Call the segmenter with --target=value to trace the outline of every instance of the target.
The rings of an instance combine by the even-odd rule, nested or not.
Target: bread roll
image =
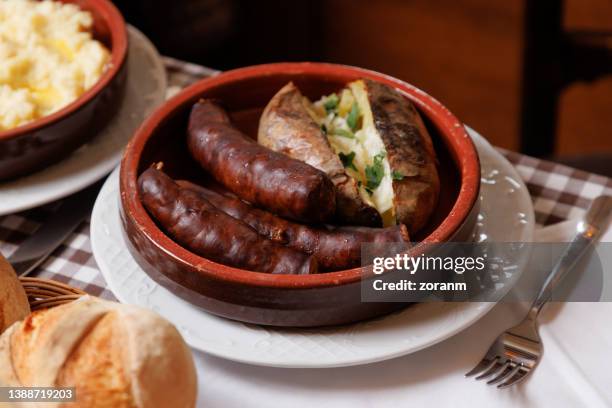
[[[29,304],[26,294],[13,269],[3,256],[0,253],[0,334],[15,322],[24,319],[30,312]]]
[[[197,382],[195,368],[190,350],[174,326],[153,312],[135,306],[118,304],[91,297],[85,297],[77,301],[55,308],[34,312],[23,321],[15,325],[0,338],[0,383],[15,386],[41,386],[76,387],[76,402],[56,406],[97,408],[102,407],[121,408],[125,407],[152,408],[163,407],[190,408],[196,406]]]

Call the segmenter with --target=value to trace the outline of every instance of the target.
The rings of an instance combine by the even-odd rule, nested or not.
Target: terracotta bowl
[[[201,97],[217,99],[230,111],[236,124],[249,135],[255,136],[260,113],[273,95],[289,81],[294,81],[307,96],[314,98],[336,91],[349,81],[366,77],[394,86],[416,105],[422,114],[432,135],[439,158],[442,187],[440,202],[428,226],[415,239],[423,242],[460,241],[469,239],[475,223],[480,177],[478,156],[474,146],[461,123],[443,106],[433,98],[409,84],[382,74],[354,67],[319,63],[278,63],[237,69],[196,83],[173,98],[155,112],[139,129],[125,151],[120,173],[121,215],[127,245],[140,266],[156,281],[177,295],[214,314],[245,322],[279,326],[320,326],[347,323],[377,316],[405,306],[397,303],[361,303],[360,298],[360,268],[308,276],[274,275],[248,271],[226,266],[201,257],[175,243],[158,227],[141,204],[137,190],[137,177],[154,162],[163,161],[165,171],[172,177],[205,184],[210,182],[206,175],[190,157],[186,149],[185,138],[189,109]]]
[[[76,100],[57,112],[13,129],[0,132],[0,180],[15,178],[34,172],[60,160],[86,142],[102,128],[116,112],[124,93],[127,73],[127,62],[128,38],[125,21],[120,13],[109,0],[59,0],[64,3],[73,3],[92,14],[94,21],[93,30],[94,38],[104,44],[111,52],[110,66],[103,74],[96,84]]]

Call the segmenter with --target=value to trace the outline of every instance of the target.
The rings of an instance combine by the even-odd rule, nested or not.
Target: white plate
[[[128,77],[125,96],[117,114],[107,126],[89,142],[74,152],[65,159],[38,172],[22,178],[0,184],[0,216],[17,212],[45,204],[67,196],[92,184],[110,172],[119,163],[123,149],[137,128],[147,115],[164,100],[166,87],[166,72],[160,56],[154,46],[139,30],[129,26]]]
[[[333,367],[372,363],[411,353],[439,342],[470,326],[493,307],[495,303],[429,303],[412,306],[393,314],[373,320],[346,326],[320,329],[275,329],[240,323],[211,315],[177,297],[150,279],[134,260],[124,244],[118,212],[118,170],[114,171],[103,187],[94,207],[91,223],[91,237],[94,256],[111,290],[121,302],[140,305],[154,310],[175,324],[190,345],[196,349],[227,359],[258,365],[285,367]],[[482,166],[481,213],[477,233],[493,241],[532,241],[534,226],[533,208],[527,189],[512,166],[478,134],[470,130],[479,152]]]

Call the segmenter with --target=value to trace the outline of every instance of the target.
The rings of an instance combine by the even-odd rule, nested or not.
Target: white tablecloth
[[[237,407],[346,408],[367,407],[594,407],[612,407],[612,303],[553,303],[546,305],[540,317],[540,332],[545,349],[543,360],[529,378],[521,384],[504,390],[499,390],[482,382],[464,378],[463,374],[473,367],[499,333],[521,319],[524,313],[515,302],[498,305],[481,320],[463,332],[435,346],[411,355],[384,362],[362,366],[330,369],[283,369],[252,366],[228,361],[196,352],[200,391],[198,407]],[[538,231],[539,240],[550,242],[567,240],[568,232],[573,227],[569,222]],[[608,231],[602,241],[612,241],[612,231]]]

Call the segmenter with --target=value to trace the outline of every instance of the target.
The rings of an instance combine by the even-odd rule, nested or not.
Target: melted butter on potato
[[[351,165],[345,165],[347,173],[358,181],[360,194],[364,202],[373,207],[381,214],[384,226],[396,225],[393,201],[394,195],[391,168],[386,156],[384,144],[375,126],[366,91],[364,81],[358,80],[351,83],[337,95],[328,95],[315,102],[309,112],[315,121],[321,125],[335,153],[342,157],[353,156]],[[353,128],[349,122],[349,117],[354,104],[358,106],[359,116]],[[373,172],[376,177],[372,177]]]

